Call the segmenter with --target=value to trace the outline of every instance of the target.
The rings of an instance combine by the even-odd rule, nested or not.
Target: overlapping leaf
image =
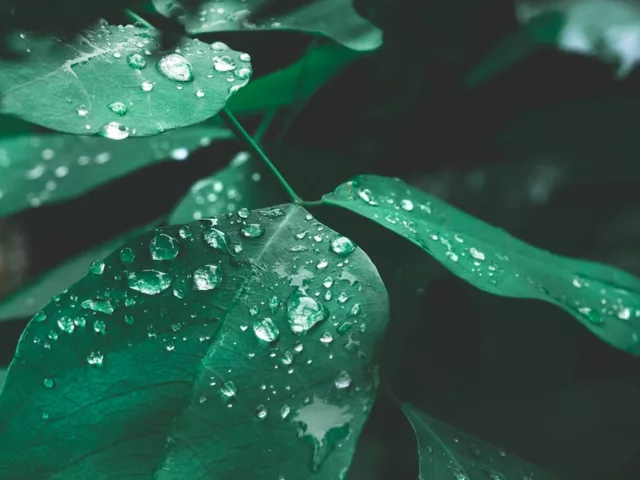
[[[193,150],[209,144],[213,141],[231,137],[231,132],[225,129],[208,125],[199,125],[170,132],[151,138],[131,138],[121,142],[115,142],[105,138],[78,136],[63,134],[33,134],[16,136],[0,139],[0,216],[5,216],[23,209],[69,199],[149,164],[169,159],[184,160]]]
[[[418,444],[420,478],[429,479],[445,479],[449,478],[461,480],[483,478],[494,480],[503,480],[513,478],[528,480],[542,480],[554,478],[543,470],[507,453],[502,450],[479,439],[461,432],[453,427],[428,416],[408,404],[404,404],[403,410],[413,428]]]
[[[181,39],[175,51],[161,51],[157,31],[132,26],[118,27],[103,24],[83,33],[73,40],[60,41],[54,38],[35,36],[29,33],[17,34],[10,45],[22,56],[19,60],[0,60],[0,92],[2,96],[1,111],[57,131],[75,134],[99,134],[116,140],[132,136],[151,136],[173,129],[199,123],[213,116],[221,109],[232,94],[247,83],[252,73],[248,57],[217,42],[214,49],[208,44],[192,39]]]
[[[253,14],[260,11],[268,0],[210,0],[202,2],[195,13],[189,13],[184,0],[152,0],[159,13],[168,17],[176,18],[184,24],[188,32],[195,34],[220,31],[265,29],[270,30],[276,29],[299,30],[326,35],[354,50],[374,50],[382,44],[382,32],[357,13],[351,0],[312,0],[292,11],[267,18],[253,19]]]
[[[453,273],[480,289],[498,295],[509,297],[541,299],[563,308],[601,339],[618,348],[640,356],[640,280],[622,271],[602,264],[565,258],[536,248],[511,236],[506,232],[471,216],[420,190],[410,187],[401,180],[365,174],[339,186],[334,192],[323,196],[326,203],[342,207],[364,216],[403,236],[429,253]]]
[[[74,479],[117,477],[192,478],[338,478],[344,475],[376,392],[375,349],[389,317],[386,291],[370,259],[349,241],[317,222],[300,206],[283,206],[148,232],[90,268],[92,273],[56,298],[35,316],[25,331],[0,396],[0,476],[8,478],[37,478],[55,476]]]

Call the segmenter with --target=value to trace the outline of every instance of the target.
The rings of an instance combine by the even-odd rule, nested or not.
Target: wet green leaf
[[[334,192],[324,196],[324,202],[348,209],[372,220],[399,234],[425,250],[454,274],[486,292],[507,297],[540,299],[555,304],[570,313],[592,332],[607,343],[640,356],[640,280],[630,274],[603,264],[566,258],[536,248],[511,236],[507,232],[483,222],[422,191],[409,186],[401,180],[371,175],[363,175],[341,185]]]
[[[234,113],[250,113],[278,107],[289,106],[298,101],[305,101],[312,97],[321,87],[351,64],[367,54],[349,49],[333,42],[328,42],[317,46],[308,51],[305,56],[295,63],[283,69],[253,81],[230,99],[228,106]]]
[[[125,175],[149,164],[165,160],[185,160],[193,150],[210,144],[213,140],[231,138],[231,132],[223,128],[207,125],[199,125],[148,138],[131,138],[121,142],[114,142],[107,138],[77,136],[64,134],[28,134],[0,139],[0,216],[6,216],[23,209],[68,199],[86,192],[100,185]]]
[[[121,235],[83,253],[53,268],[22,287],[17,291],[0,301],[0,322],[31,317],[63,289],[69,287],[86,275],[90,266],[93,262],[106,256],[125,243],[161,222],[157,221],[144,227]]]
[[[640,49],[640,4],[623,0],[591,0],[587,1],[575,0],[562,1],[556,0],[549,0],[542,2],[530,0],[517,0],[516,11],[519,21],[535,36],[545,43],[549,40],[549,30],[542,28],[536,28],[536,20],[543,16],[554,16],[563,20],[560,33],[553,36],[557,47],[568,52],[599,57],[603,60],[617,64],[617,72],[620,77],[626,76],[633,68],[638,61]]]
[[[176,0],[152,0],[159,13],[168,17],[176,18],[183,23],[189,33],[196,34],[221,31],[245,30],[298,30],[325,35],[354,50],[374,50],[382,44],[382,31],[377,28],[358,14],[350,0],[315,0],[292,11],[264,19],[253,21],[252,15],[263,7],[266,0],[249,0],[242,2],[235,0],[214,0],[204,1],[197,11],[188,15],[184,6],[187,2]]]
[[[287,199],[283,189],[273,178],[272,174],[260,163],[256,162],[245,152],[240,152],[226,167],[210,177],[202,179],[195,183],[187,194],[179,203],[169,217],[168,224],[179,224],[201,219],[239,211],[244,208],[252,210],[281,203]]]
[[[478,438],[461,432],[452,426],[428,416],[408,404],[404,404],[402,408],[414,431],[418,444],[420,478],[429,479],[444,479],[467,480],[476,479],[499,480],[517,479],[528,480],[542,480],[555,478],[546,472]]]
[[[39,311],[24,332],[0,398],[0,463],[7,478],[62,477],[73,480],[108,471],[111,477],[274,479],[281,477],[295,479],[340,478],[348,467],[359,435],[374,400],[377,385],[375,351],[388,319],[387,293],[373,264],[362,250],[314,220],[303,208],[289,204],[258,211],[159,229],[144,234],[91,268],[91,273]]]
[[[132,26],[120,27],[102,25],[85,31],[74,40],[60,42],[54,38],[26,34],[16,35],[11,44],[22,56],[20,60],[0,60],[0,93],[2,97],[1,111],[57,131],[82,135],[97,134],[113,139],[122,139],[132,136],[149,136],[202,122],[221,110],[232,93],[246,84],[252,74],[251,65],[246,57],[226,47],[214,51],[208,44],[192,39],[181,39],[178,45],[180,53],[161,51],[156,31]],[[214,57],[219,58],[213,69],[211,61]]]

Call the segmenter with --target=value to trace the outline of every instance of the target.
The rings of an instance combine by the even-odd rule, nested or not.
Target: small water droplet
[[[42,311],[38,311],[33,317],[33,320],[37,322],[42,322],[47,318],[47,314],[46,313]]]
[[[178,254],[180,249],[178,240],[166,234],[159,234],[152,238],[149,244],[149,249],[152,259],[162,261],[171,260],[175,259]]]
[[[116,101],[108,105],[108,108],[113,112],[119,116],[125,116],[128,111],[128,109],[124,103]]]
[[[341,237],[337,237],[331,241],[331,250],[335,253],[341,256],[348,256],[357,248],[354,242],[348,238],[343,236],[339,236]]]
[[[332,335],[328,332],[325,332],[321,335],[320,340],[321,342],[326,345],[330,344],[333,340],[333,339]]]
[[[197,269],[193,275],[193,288],[200,291],[206,291],[215,289],[221,284],[223,276],[221,267],[214,265],[205,265],[205,266]]]
[[[224,51],[228,51],[229,49],[228,45],[222,42],[216,41],[218,42],[213,42],[211,45],[212,50],[219,52]]]
[[[94,274],[95,275],[102,275],[105,269],[105,264],[104,262],[100,260],[96,260],[90,265],[89,269],[90,273]]]
[[[317,263],[316,268],[319,269],[323,269],[327,267],[329,263],[326,259],[322,259]]]
[[[232,381],[228,381],[223,384],[221,388],[221,392],[224,396],[228,398],[232,398],[236,395],[237,391],[237,389],[235,385]]]
[[[141,55],[137,53],[134,53],[127,56],[127,62],[130,67],[134,69],[139,70],[145,68],[147,63],[145,58]]]
[[[97,312],[104,313],[109,315],[114,312],[114,308],[110,301],[106,299],[89,299],[81,302],[81,307],[86,310],[91,310]]]
[[[325,320],[329,316],[326,308],[314,299],[308,296],[295,293],[289,300],[287,306],[287,312],[289,324],[292,331],[297,334],[305,334],[316,324]]]
[[[225,252],[229,252],[227,237],[225,233],[219,230],[214,228],[210,228],[203,233],[203,240],[211,247],[217,250]]]
[[[263,226],[259,224],[249,224],[242,227],[240,233],[246,238],[256,238],[261,236],[266,232]]]
[[[266,407],[263,405],[259,405],[256,410],[256,415],[259,419],[263,419],[266,418],[268,413]]]
[[[235,70],[236,65],[232,58],[228,56],[224,55],[225,56],[215,56],[213,59],[213,65],[215,70],[219,72],[225,72]]]
[[[333,279],[331,276],[327,276],[323,282],[323,286],[326,288],[330,288],[333,284]]]
[[[351,384],[352,380],[349,374],[345,371],[341,371],[336,377],[334,380],[334,384],[337,389],[344,389],[348,388]]]
[[[135,252],[129,247],[125,247],[120,250],[119,255],[119,257],[123,263],[132,263],[135,259]]]
[[[297,342],[294,347],[294,350],[299,353],[303,351],[304,347],[302,343],[301,342]]]
[[[250,307],[249,311],[252,316],[254,316],[258,314],[259,312],[259,308],[255,305],[254,305]]]
[[[192,233],[190,227],[185,225],[185,226],[180,227],[179,232],[179,236],[183,239],[187,239],[191,237]]]
[[[153,89],[153,83],[149,81],[143,81],[141,84],[142,91],[149,92]]]
[[[484,259],[485,261],[485,254],[482,252],[473,247],[472,246],[469,250],[470,255],[477,260],[483,261]]]
[[[341,292],[337,298],[340,303],[345,303],[349,298],[345,292]]]
[[[48,389],[50,389],[54,387],[55,385],[55,381],[49,378],[45,378],[43,381],[43,386]]]
[[[186,58],[179,54],[173,53],[162,57],[157,63],[157,70],[166,77],[171,80],[182,82],[191,82],[194,78],[191,63]]]
[[[377,206],[379,204],[378,203],[375,198],[371,191],[368,189],[358,189],[357,194],[359,198],[368,204],[373,206]]]
[[[152,269],[147,269],[137,273],[135,272],[129,273],[127,279],[128,286],[132,289],[148,295],[156,295],[168,289],[172,281],[172,277],[168,274]]]
[[[237,215],[241,218],[246,219],[249,217],[250,213],[249,209],[245,208],[242,208],[238,210]]]
[[[114,121],[107,124],[102,127],[98,133],[100,136],[108,138],[114,140],[122,140],[128,138],[130,134],[129,128],[119,123]]]
[[[264,318],[263,320],[257,321],[253,324],[253,329],[256,336],[259,340],[269,343],[271,343],[277,340],[279,336],[279,331],[277,327],[274,323],[271,318]]]
[[[406,211],[411,211],[414,209],[414,205],[412,201],[407,199],[402,199],[400,203],[401,208]]]
[[[201,98],[205,96],[205,92],[201,89],[197,89],[199,90],[196,90],[195,95],[199,98]]]
[[[99,352],[91,352],[87,357],[87,363],[94,366],[101,367],[103,364],[104,359],[104,355],[98,351]]]
[[[125,315],[124,318],[125,323],[128,325],[133,325],[135,321],[134,317],[130,315]]]
[[[253,73],[253,72],[251,68],[244,67],[235,71],[234,74],[239,80],[246,80],[250,79]]]
[[[245,62],[249,62],[251,61],[251,57],[250,54],[246,53],[242,52],[244,53],[240,53],[239,57],[241,61]]]
[[[87,108],[83,105],[77,108],[77,114],[82,117],[85,117],[89,112]]]
[[[285,404],[281,407],[280,411],[280,415],[282,419],[284,419],[289,415],[291,410],[289,406],[286,404]]]
[[[103,335],[106,334],[106,326],[103,320],[95,320],[93,323],[93,329],[95,332]]]
[[[72,333],[75,329],[75,325],[72,319],[66,316],[59,318],[57,322],[59,328],[64,332],[68,333]]]

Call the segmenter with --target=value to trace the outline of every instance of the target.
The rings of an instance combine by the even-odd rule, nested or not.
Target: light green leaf
[[[24,34],[11,40],[12,47],[23,56],[20,60],[0,60],[0,92],[2,96],[1,111],[57,131],[81,135],[98,134],[114,139],[122,139],[131,136],[149,136],[202,122],[221,110],[232,93],[246,84],[252,73],[248,57],[219,44],[215,52],[210,45],[194,39],[181,39],[178,44],[180,54],[173,52],[161,52],[157,31],[130,26],[120,27],[102,25],[85,31],[74,40],[61,42],[57,39]]]
[[[376,348],[388,320],[388,295],[375,267],[363,251],[318,222],[300,206],[286,205],[239,215],[149,231],[91,268],[92,273],[58,296],[34,317],[24,332],[0,397],[0,463],[7,478],[63,478],[67,480],[93,478],[221,478],[250,480],[286,478],[299,480],[343,477],[376,394]]]
[[[197,181],[186,195],[179,203],[169,217],[168,224],[179,224],[238,211],[244,208],[252,210],[280,203],[287,199],[281,186],[274,181],[272,176],[262,164],[254,161],[247,152],[240,152],[231,162],[228,166],[210,177]]]
[[[563,18],[563,25],[559,34],[555,37],[558,48],[565,51],[586,55],[596,56],[606,61],[616,63],[618,67],[618,75],[623,78],[632,70],[640,56],[640,4],[622,0],[549,0],[544,1],[518,0],[516,4],[516,14],[521,24],[530,29],[535,36],[545,43],[548,39],[546,30],[534,28],[536,19],[545,15],[555,15]]]
[[[293,11],[253,23],[250,16],[264,7],[267,0],[249,0],[241,2],[237,0],[205,0],[193,14],[187,14],[184,5],[188,2],[177,0],[152,0],[159,13],[170,18],[176,18],[185,25],[187,32],[194,34],[222,31],[243,30],[298,30],[325,35],[354,50],[374,50],[382,44],[382,31],[360,16],[355,9],[351,0],[313,0]]]
[[[426,415],[408,404],[404,404],[402,409],[413,428],[418,444],[419,465],[420,479],[446,479],[465,480],[476,479],[499,480],[515,479],[530,480],[542,480],[555,478],[546,472],[476,437],[463,433],[451,426]]]
[[[98,259],[103,258],[125,243],[161,222],[157,221],[146,226],[116,237],[94,248],[88,250],[58,266],[53,268],[22,287],[15,293],[5,298],[0,301],[0,322],[31,317],[63,289],[69,287],[86,275],[91,264]]]
[[[508,297],[540,299],[559,306],[574,316],[591,331],[607,343],[640,356],[640,280],[627,273],[603,264],[566,258],[536,248],[511,236],[505,231],[485,223],[420,190],[409,186],[401,180],[371,175],[363,175],[341,185],[334,192],[323,196],[325,203],[342,207],[364,216],[399,234],[425,250],[454,274],[480,289],[493,294]]]
[[[349,49],[333,42],[327,42],[313,48],[302,58],[295,63],[283,69],[253,81],[230,99],[228,106],[233,112],[242,114],[258,112],[267,109],[292,105],[297,101],[306,101],[310,98],[325,84],[357,59],[363,58],[367,54]]]
[[[183,160],[195,149],[209,144],[214,140],[232,137],[230,130],[209,125],[199,125],[170,132],[151,138],[131,138],[121,142],[115,142],[107,138],[77,136],[64,134],[28,134],[0,139],[0,216],[6,216],[23,209],[73,198],[94,188],[150,164],[165,160]]]

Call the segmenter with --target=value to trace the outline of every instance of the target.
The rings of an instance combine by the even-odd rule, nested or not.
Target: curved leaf
[[[408,404],[404,404],[402,409],[413,428],[418,444],[420,478],[429,479],[453,479],[462,480],[473,479],[504,480],[514,478],[526,480],[542,480],[555,478],[539,468],[509,454],[504,451],[477,438],[461,432],[449,425],[426,415]]]
[[[516,11],[519,21],[545,44],[552,37],[560,50],[598,57],[606,61],[618,63],[618,76],[624,77],[632,70],[640,57],[640,5],[636,1],[616,0],[548,0],[543,1],[520,0],[516,1]],[[563,17],[563,25],[558,35],[544,28],[536,28],[536,20],[543,16]]]
[[[284,206],[160,229],[143,235],[91,268],[92,273],[58,296],[33,318],[24,332],[0,397],[0,470],[5,478],[63,477],[67,479],[143,477],[161,479],[194,478],[244,479],[287,478],[304,479],[339,478],[345,473],[376,392],[375,348],[388,321],[388,299],[383,283],[369,258],[359,249],[351,250],[349,242],[315,221],[301,206]]]
[[[127,174],[149,164],[168,159],[184,160],[190,152],[215,140],[232,137],[231,131],[213,126],[199,125],[193,127],[172,131],[153,138],[130,138],[123,142],[114,142],[106,138],[76,136],[64,134],[32,134],[0,139],[0,216],[6,216],[23,209],[64,200],[77,196],[105,183]]]
[[[162,15],[180,20],[185,26],[188,32],[194,34],[234,30],[281,30],[300,30],[325,35],[354,50],[374,50],[382,44],[382,31],[360,16],[355,9],[351,0],[313,0],[295,10],[264,19],[255,20],[251,17],[265,6],[267,0],[213,0],[203,1],[195,14],[189,14],[185,6],[188,2],[184,0],[153,0],[156,9]]]
[[[486,292],[507,297],[541,299],[563,308],[601,339],[618,348],[640,356],[640,280],[625,272],[602,264],[565,258],[536,248],[511,236],[505,231],[485,223],[420,190],[409,186],[401,180],[371,175],[363,175],[341,185],[334,192],[323,196],[325,203],[342,207],[364,216],[399,234],[422,248],[457,276]]]
[[[161,222],[157,221],[141,228],[118,236],[94,248],[88,250],[41,275],[0,301],[0,322],[30,317],[47,304],[53,296],[59,293],[63,289],[72,285],[86,275],[91,264],[98,259],[103,258],[125,243]]]
[[[24,55],[18,60],[0,60],[0,92],[2,96],[1,111],[57,131],[81,135],[98,134],[114,139],[122,139],[128,136],[149,136],[202,122],[221,110],[232,93],[246,84],[252,73],[248,58],[218,43],[215,52],[209,45],[197,40],[184,38],[177,44],[179,53],[161,51],[157,31],[130,26],[120,27],[102,25],[86,31],[75,39],[63,42],[53,38],[22,34],[13,40],[12,47]]]
[[[256,162],[245,152],[240,152],[231,162],[228,166],[210,177],[197,181],[191,188],[189,192],[179,203],[169,217],[168,224],[179,224],[238,211],[243,208],[252,210],[280,203],[287,199],[282,187],[273,180],[271,175],[261,163]]]

